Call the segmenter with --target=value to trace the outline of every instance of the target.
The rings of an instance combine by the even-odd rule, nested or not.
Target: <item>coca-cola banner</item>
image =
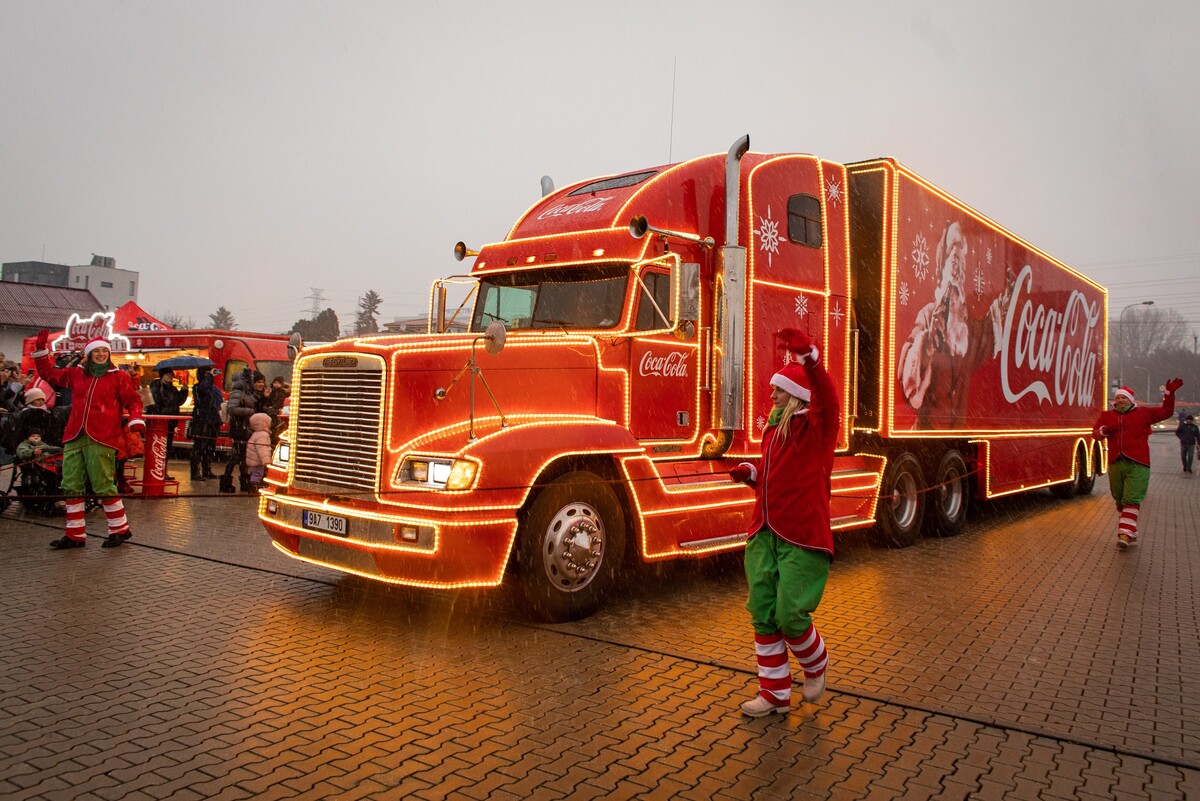
[[[901,173],[897,227],[893,301],[895,316],[894,344],[893,431],[974,431],[1089,429],[1105,401],[1103,359],[1105,341],[1104,290],[1009,237],[966,210]]]

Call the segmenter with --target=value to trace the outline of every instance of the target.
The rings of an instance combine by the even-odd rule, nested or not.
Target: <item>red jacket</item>
[[[1175,397],[1173,393],[1166,393],[1161,406],[1147,406],[1137,405],[1122,414],[1110,408],[1102,413],[1093,430],[1094,437],[1108,439],[1108,462],[1111,466],[1121,455],[1144,466],[1150,466],[1148,442],[1153,423],[1169,418],[1174,413]]]
[[[803,365],[810,384],[811,398],[807,413],[793,416],[788,437],[780,442],[776,437],[777,426],[767,426],[763,435],[761,460],[750,482],[756,489],[756,500],[751,524],[748,533],[751,538],[765,526],[787,542],[803,548],[821,551],[833,556],[834,548],[830,517],[831,478],[839,421],[839,409],[836,388],[820,362],[807,359]]]
[[[123,416],[127,411],[131,422],[141,423],[143,404],[128,375],[113,366],[100,377],[92,377],[81,365],[62,369],[55,368],[51,355],[35,357],[35,366],[40,377],[57,387],[70,388],[72,400],[69,417],[64,434],[64,442],[77,438],[81,433],[102,444],[119,450],[124,445],[121,425]]]

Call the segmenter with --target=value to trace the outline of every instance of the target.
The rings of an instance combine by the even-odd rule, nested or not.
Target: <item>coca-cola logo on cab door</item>
[[[673,377],[688,377],[688,353],[684,351],[676,351],[665,354],[658,354],[648,351],[643,354],[639,366],[639,375],[644,376]]]

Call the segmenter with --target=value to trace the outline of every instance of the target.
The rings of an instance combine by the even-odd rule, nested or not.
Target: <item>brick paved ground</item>
[[[60,521],[25,518],[17,506],[0,517],[0,582],[0,798],[715,798],[1200,799],[1200,599],[1194,585],[1200,563],[1200,482],[1178,472],[1171,436],[1158,435],[1142,546],[1123,554],[1112,545],[1115,518],[1103,480],[1092,497],[1063,502],[1044,495],[995,503],[975,514],[967,534],[898,551],[875,550],[860,534],[844,538],[818,620],[833,651],[829,693],[783,719],[745,720],[735,710],[754,685],[741,578],[733,563],[646,568],[600,615],[567,626],[530,625],[506,592],[435,594],[387,588],[286,559],[269,546],[246,497],[130,503],[137,543],[117,550],[48,551]]]

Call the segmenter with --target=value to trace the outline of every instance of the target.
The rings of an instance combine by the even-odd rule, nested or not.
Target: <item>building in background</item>
[[[38,261],[10,262],[3,264],[0,279],[7,282],[59,287],[90,292],[105,310],[114,310],[130,301],[136,301],[140,274],[135,271],[118,269],[114,258],[94,254],[89,265],[69,266]]]
[[[11,282],[7,280],[0,281],[0,349],[8,359],[19,362],[22,356],[24,340],[43,329],[54,331],[61,330],[73,313],[85,318],[104,309],[90,291],[57,286],[49,286],[23,282]]]

